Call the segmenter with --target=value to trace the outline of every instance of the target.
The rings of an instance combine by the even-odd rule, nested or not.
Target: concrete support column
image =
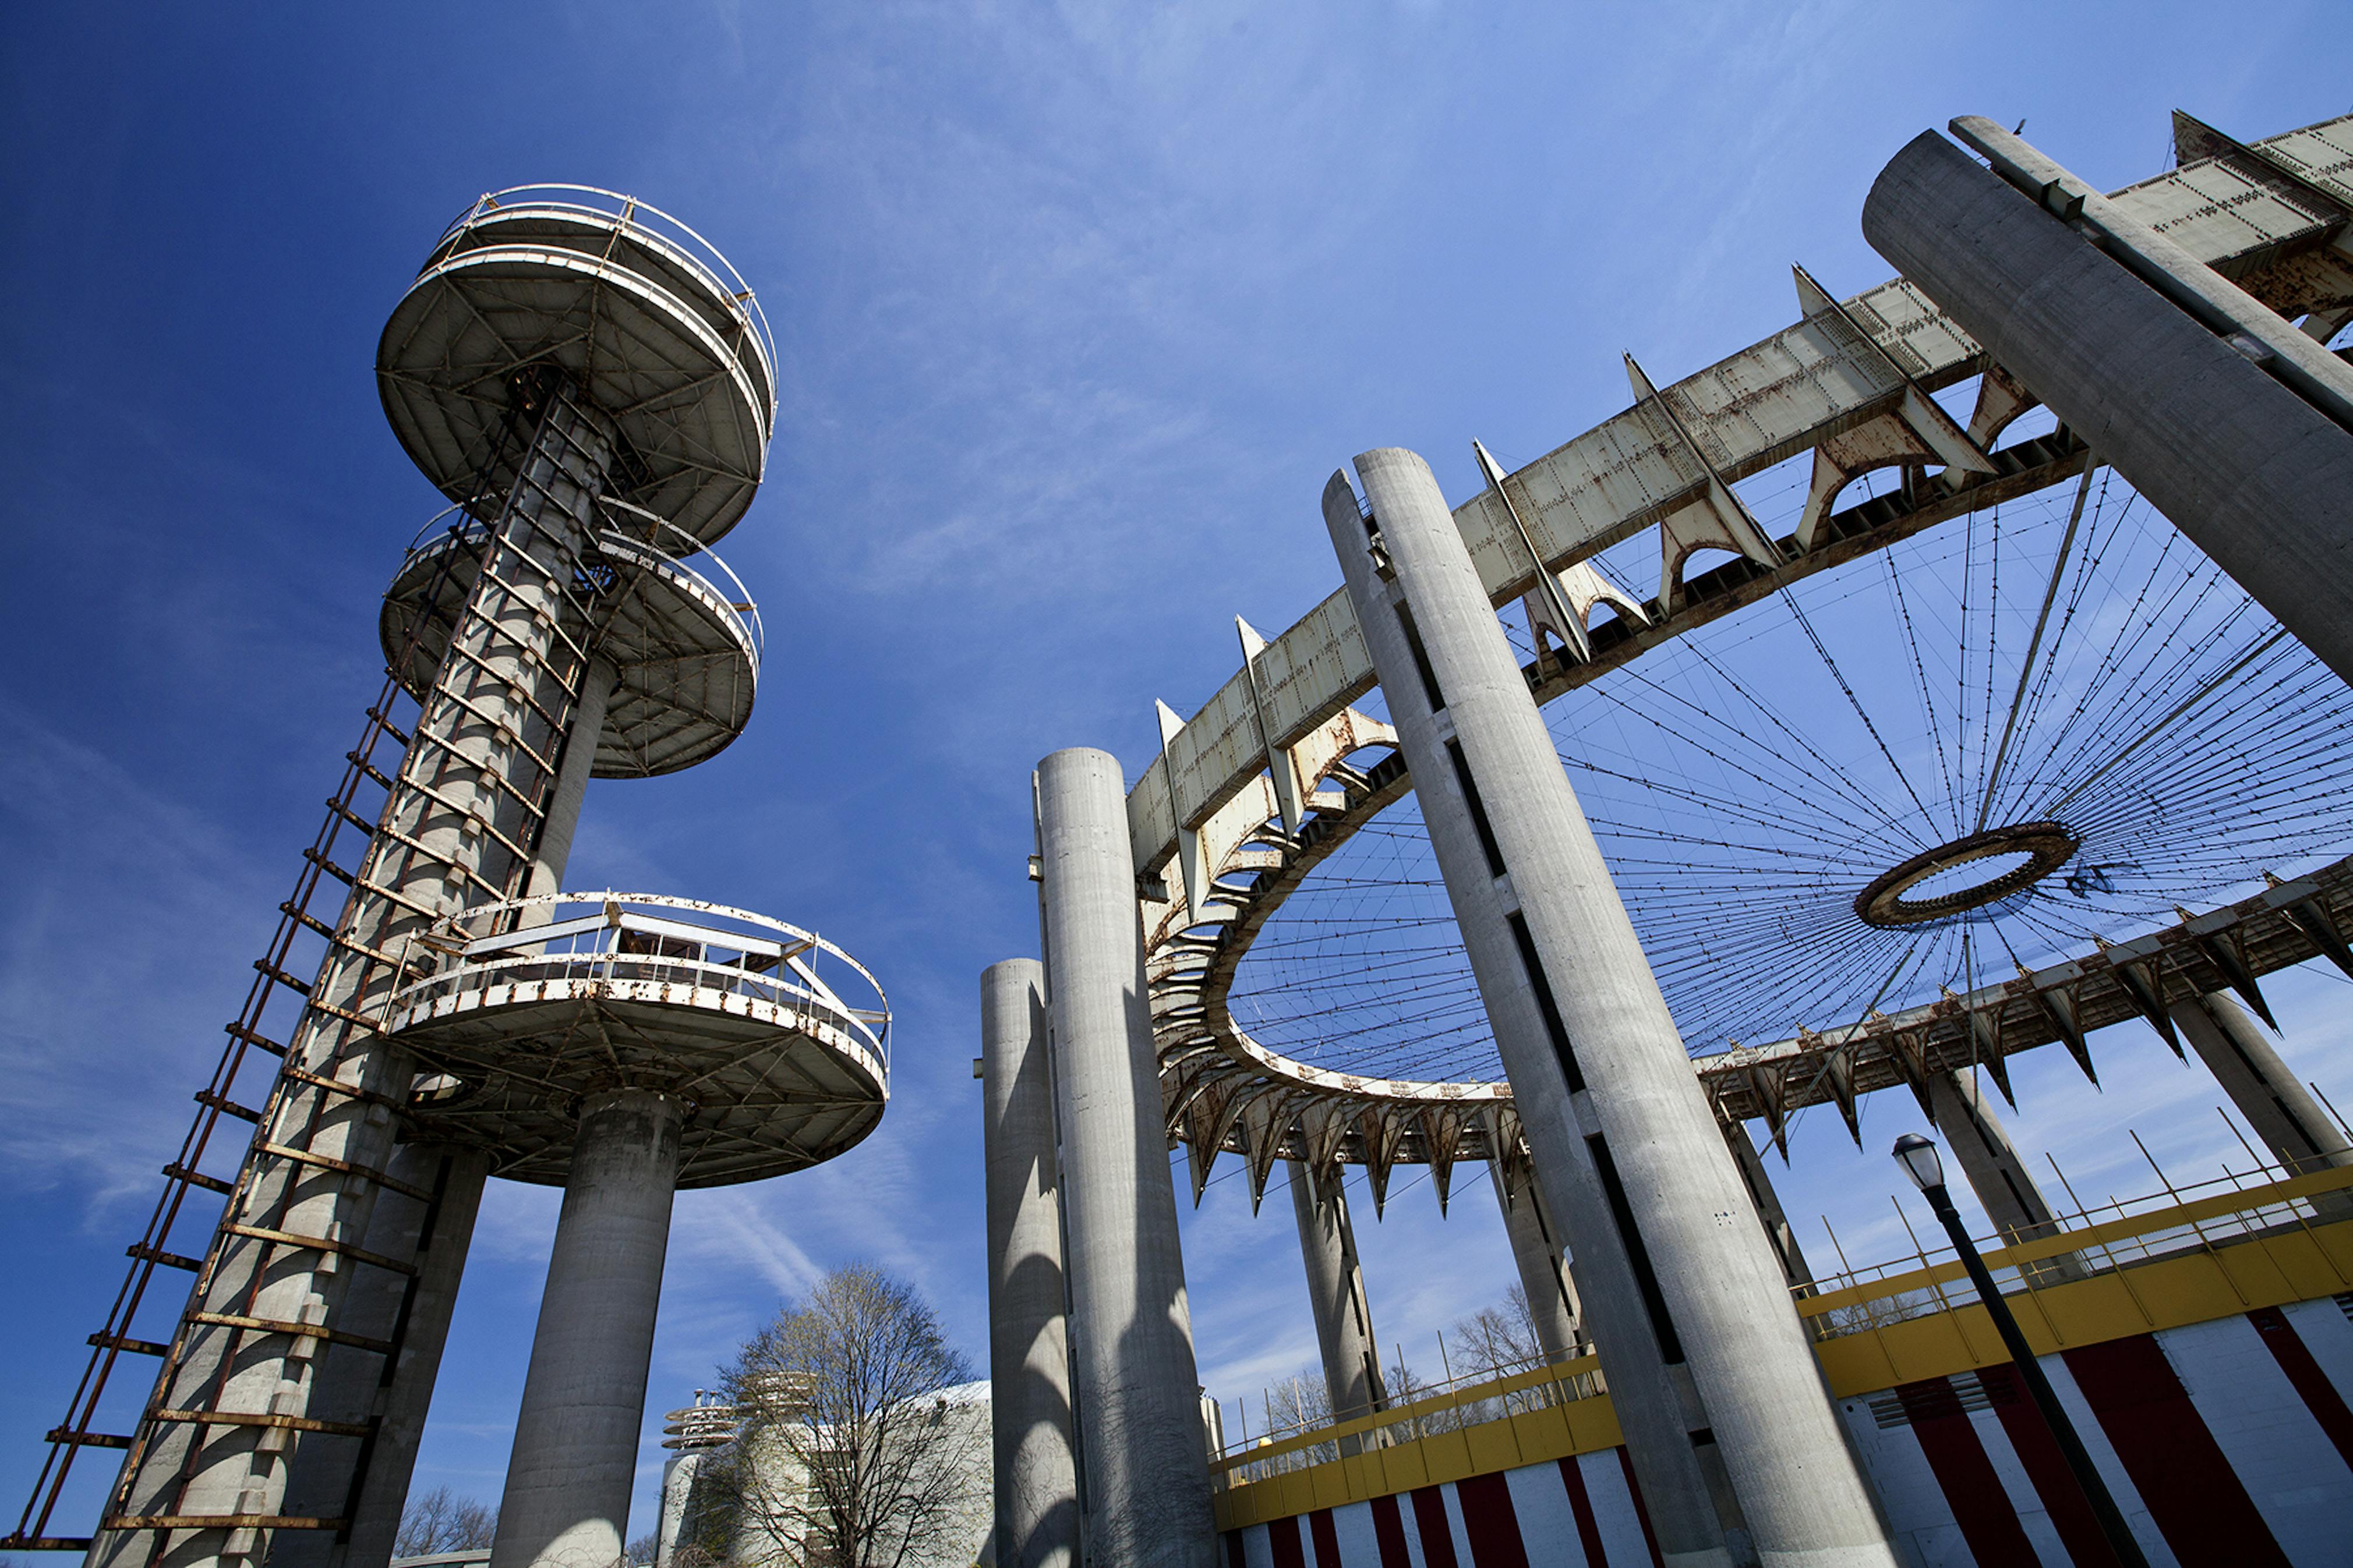
[[[2353,1164],[2353,1148],[2315,1096],[2284,1062],[2266,1030],[2232,996],[2219,992],[2170,1006],[2170,1015],[2246,1121],[2281,1165],[2298,1174]],[[2338,1194],[2334,1207],[2348,1206]]]
[[[1522,1169],[1518,1182],[1511,1180],[1504,1161],[1490,1160],[1490,1172],[1539,1348],[1548,1362],[1557,1363],[1588,1353],[1592,1346],[1583,1331],[1581,1309],[1575,1283],[1555,1225],[1544,1210],[1542,1197],[1529,1173]]]
[[[288,1483],[287,1506],[311,1516],[352,1519],[347,1541],[330,1531],[282,1531],[271,1537],[269,1568],[384,1568],[391,1557],[489,1171],[489,1156],[484,1151],[437,1144],[403,1144],[387,1167],[392,1179],[427,1194],[421,1198],[389,1190],[375,1206],[364,1246],[371,1252],[412,1260],[419,1270],[415,1276],[393,1277],[394,1288],[353,1292],[346,1301],[346,1331],[398,1346],[391,1358],[345,1343],[328,1346],[315,1383],[311,1409],[316,1418],[350,1423],[376,1422],[375,1435],[353,1442],[360,1454],[338,1454],[317,1444],[297,1450]]]
[[[1378,1351],[1342,1180],[1342,1168],[1334,1165],[1319,1178],[1301,1161],[1288,1161],[1288,1177],[1332,1415],[1335,1421],[1353,1420],[1388,1407],[1378,1363]],[[1340,1439],[1341,1453],[1350,1456],[1366,1446],[1353,1436]]]
[[[683,1104],[670,1094],[634,1088],[598,1094],[584,1104],[517,1422],[491,1561],[493,1568],[609,1568],[623,1553],[678,1164]]]
[[[1134,868],[1121,768],[1103,752],[1071,748],[1045,757],[1038,771],[1044,931],[1057,1107],[1062,1135],[1062,1195],[1083,1490],[1084,1557],[1092,1563],[1145,1568],[1214,1568],[1217,1554],[1194,1354],[1158,1076],[1148,1015]]]
[[[1773,1565],[1892,1565],[1895,1560],[1751,1205],[1546,729],[1432,475],[1415,454],[1387,448],[1356,459],[1377,525],[1361,517],[1345,474],[1327,486],[1323,510],[1405,753],[1521,1118],[1539,1185],[1577,1261],[1586,1314],[1666,1561],[1721,1563],[1752,1550]],[[1716,1458],[1737,1500],[1711,1496],[1704,1458]],[[1367,533],[1376,526],[1385,557],[1377,563]]]
[[[1001,1568],[1073,1568],[1079,1559],[1080,1521],[1072,1429],[1060,1202],[1043,965],[1033,960],[1015,958],[992,965],[982,973],[982,1063],[995,1491],[996,1563]]]
[[[229,1216],[250,1229],[215,1237],[200,1307],[220,1316],[345,1330],[345,1311],[364,1318],[403,1284],[328,1249],[265,1237],[353,1240],[374,1226],[380,1189],[348,1173],[385,1169],[395,1154],[396,1121],[384,1100],[405,1095],[414,1074],[406,1055],[358,1021],[376,1016],[397,979],[385,954],[471,889],[528,889],[530,861],[511,849],[537,831],[527,802],[554,784],[535,762],[560,748],[579,668],[571,651],[587,634],[578,604],[565,592],[614,447],[612,422],[558,384],[537,405],[523,476],[491,529],[488,572],[471,588],[381,813],[386,829],[370,837],[336,930],[287,1042],[287,1061],[307,1076],[280,1079],[266,1106],[262,1142],[316,1157],[292,1161],[254,1154]],[[145,1421],[104,1510],[106,1521],[284,1516],[286,1490],[312,1466],[352,1463],[355,1439],[251,1425]],[[318,1337],[213,1325],[187,1325],[183,1355],[167,1369],[148,1406],[303,1417],[352,1394],[330,1377]],[[166,1531],[118,1522],[95,1532],[90,1568],[211,1568],[223,1561],[251,1563],[272,1551],[271,1531],[219,1524]],[[349,1495],[320,1471],[307,1483],[321,1493]]]
[[[654,1568],[670,1568],[684,1527],[695,1478],[703,1456],[703,1450],[691,1450],[674,1455],[665,1463],[659,1502],[660,1514],[658,1528]]]
[[[1786,1283],[1793,1288],[1810,1286],[1815,1278],[1805,1258],[1761,1157],[1744,1125],[1725,1120],[1718,1122],[1775,1255],[1780,1260]]]
[[[2073,227],[1933,132],[1906,144],[1875,181],[1862,212],[1866,238],[2249,593],[2340,678],[2353,675],[2353,434]],[[2208,268],[2185,259],[2142,254],[2136,266],[2175,268],[2183,292],[2227,291],[2253,311],[2263,308]]]
[[[394,1362],[348,1346],[331,1346],[315,1378],[311,1409],[325,1419],[357,1422],[376,1417],[379,1428],[357,1456],[329,1456],[316,1440],[298,1451],[288,1481],[288,1512],[353,1519],[348,1541],[326,1531],[287,1531],[271,1537],[269,1568],[385,1568],[392,1554],[490,1164],[483,1152],[435,1145],[401,1145],[388,1169],[395,1179],[436,1194],[429,1203],[392,1194],[377,1204],[364,1245],[372,1253],[415,1261],[421,1272],[413,1278],[376,1272],[354,1284],[343,1308],[353,1333],[399,1343]],[[586,667],[529,878],[529,894],[552,899],[561,888],[617,671],[610,661],[597,657]],[[553,915],[553,904],[524,918],[544,920]]]
[[[1947,1146],[1959,1163],[1970,1186],[1997,1231],[2010,1243],[2042,1239],[2062,1234],[2050,1205],[1975,1079],[1947,1070],[1928,1079],[1930,1109]],[[2038,1285],[2084,1278],[2083,1264],[2073,1255],[2062,1255],[2025,1271]]]
[[[553,896],[560,891],[600,740],[610,697],[617,682],[617,669],[607,658],[593,657],[585,670],[572,723],[569,727],[533,859],[529,892],[534,896]]]
[[[396,1356],[379,1373],[386,1379],[375,1392],[378,1426],[373,1454],[363,1470],[357,1497],[352,1505],[351,1538],[329,1561],[344,1568],[383,1568],[390,1563],[489,1172],[490,1155],[479,1149],[417,1145],[413,1160],[396,1162],[395,1171],[411,1163],[434,1194],[423,1220],[416,1258],[420,1269],[404,1307]]]

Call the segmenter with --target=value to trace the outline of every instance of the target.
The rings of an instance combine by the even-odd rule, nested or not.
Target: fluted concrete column
[[[1767,1563],[1885,1567],[1895,1560],[1791,1306],[1781,1274],[1546,727],[1433,477],[1415,454],[1387,448],[1356,458],[1395,584],[1383,579],[1345,474],[1326,487],[1324,513],[1405,753],[1521,1118],[1538,1183],[1577,1258],[1586,1313],[1663,1552],[1671,1563],[1722,1563],[1750,1545]],[[1696,1450],[1715,1447],[1736,1494],[1746,1540],[1709,1498]],[[1690,1408],[1676,1384],[1685,1374],[1702,1408]]]
[[[1136,883],[1122,774],[1116,760],[1099,750],[1070,749],[1045,757],[1037,772],[1044,934],[1058,1119],[1062,1133],[1062,1194],[1082,1483],[1084,1555],[1089,1563],[1153,1568],[1214,1568],[1217,1544],[1198,1396],[1198,1388],[1158,1078],[1148,1016]]]
[[[1059,1181],[1043,964],[1017,958],[994,964],[982,973],[982,1062],[997,1563],[999,1568],[1072,1568],[1078,1560],[1080,1523],[1072,1431]]]
[[[2246,1121],[2282,1166],[2297,1174],[2353,1165],[2353,1148],[2314,1095],[2280,1057],[2269,1033],[2232,996],[2218,992],[2170,1006],[2170,1015]],[[2332,1216],[2353,1208],[2353,1201],[2339,1194],[2323,1200]]]
[[[1521,1181],[1512,1181],[1504,1161],[1490,1160],[1491,1184],[1497,1198],[1538,1345],[1548,1362],[1558,1363],[1587,1353],[1592,1348],[1582,1329],[1580,1305],[1574,1279],[1553,1222],[1544,1210],[1541,1194],[1530,1173],[1523,1171]]]
[[[1811,1285],[1814,1277],[1759,1153],[1744,1124],[1729,1121],[1718,1122],[1773,1250],[1782,1265],[1785,1282],[1794,1288]]]
[[[2252,342],[2245,353],[2128,270],[2125,263],[1932,132],[1907,143],[1874,182],[1861,216],[1865,237],[2290,631],[2343,679],[2353,675],[2353,434],[2256,363],[2281,357]],[[2178,290],[2220,289],[2253,312],[2271,312],[2196,261],[2150,254],[2134,259],[2158,275],[2171,268]],[[2063,172],[2063,195],[2108,205]]]
[[[583,1108],[526,1378],[491,1556],[492,1568],[609,1568],[623,1553],[678,1166],[683,1105],[674,1095],[646,1089],[619,1089],[595,1096]]]
[[[1949,1151],[1957,1157],[1974,1194],[1998,1232],[2010,1243],[2043,1239],[2062,1234],[2052,1209],[2028,1167],[1973,1077],[1949,1071],[1931,1076],[1928,1082],[1931,1112]],[[2037,1285],[2084,1278],[2084,1268],[2076,1257],[2068,1253],[2035,1265],[2024,1271]]]
[[[1388,1407],[1380,1373],[1377,1349],[1339,1166],[1331,1167],[1319,1180],[1301,1161],[1287,1161],[1289,1183],[1333,1419],[1343,1423]],[[1353,1455],[1367,1446],[1352,1436],[1339,1440],[1343,1455]]]

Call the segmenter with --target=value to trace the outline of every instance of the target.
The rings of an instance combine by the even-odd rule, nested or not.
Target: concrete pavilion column
[[[2286,627],[2339,676],[2353,681],[2353,434],[2073,227],[1933,132],[1908,143],[1878,176],[1862,208],[1865,237]],[[2173,246],[2137,240],[2124,246],[2135,266],[2179,291],[2203,291],[2259,319],[2273,313]],[[2086,216],[2113,207],[2094,192],[2085,201]]]
[[[2353,1148],[2316,1099],[2280,1057],[2268,1033],[2232,996],[2216,991],[2195,1000],[2173,1004],[2168,1012],[2232,1102],[2280,1164],[2297,1174],[2353,1165]],[[2353,1200],[2339,1193],[2321,1201],[2333,1217],[2353,1208]]]
[[[1512,1183],[1503,1161],[1490,1160],[1490,1173],[1539,1346],[1547,1361],[1556,1363],[1587,1353],[1592,1348],[1583,1331],[1581,1309],[1576,1285],[1556,1226],[1544,1210],[1540,1192],[1528,1175]]]
[[[1384,448],[1356,459],[1395,582],[1378,570],[1345,474],[1326,487],[1324,512],[1403,749],[1514,1095],[1541,1190],[1576,1258],[1588,1325],[1668,1563],[1725,1563],[1734,1550],[1776,1565],[1891,1565],[1895,1561],[1763,1232],[1547,731],[1431,473],[1414,453]],[[1710,1499],[1704,1459],[1711,1448],[1737,1500]]]
[[[519,1414],[491,1557],[492,1568],[609,1568],[623,1553],[678,1164],[683,1105],[674,1095],[631,1088],[594,1095],[583,1107]]]
[[[992,965],[981,975],[982,1058],[996,1537],[997,1568],[1075,1568],[1080,1539],[1056,1136],[1043,965],[1033,959],[1012,959]]]
[[[2062,1229],[2027,1165],[1973,1077],[1948,1070],[1928,1078],[1930,1110],[1948,1151],[1957,1159],[1971,1188],[1997,1231],[2010,1243],[2037,1240],[2060,1235]],[[2081,1261],[2070,1253],[2049,1259],[2025,1270],[2038,1285],[2084,1278]]]
[[[1389,1406],[1378,1365],[1378,1351],[1339,1166],[1333,1166],[1319,1179],[1303,1161],[1287,1161],[1290,1188],[1333,1419],[1339,1423],[1368,1415]],[[1339,1440],[1342,1455],[1352,1455],[1369,1446],[1352,1436]]]
[[[1062,1131],[1062,1189],[1078,1430],[1082,1465],[1084,1556],[1089,1563],[1147,1568],[1214,1568],[1217,1552],[1194,1353],[1159,1083],[1147,1007],[1136,885],[1123,779],[1117,761],[1101,751],[1071,748],[1047,756],[1037,771],[1044,936],[1058,1120]]]
[[[1718,1122],[1770,1244],[1782,1267],[1785,1282],[1792,1288],[1810,1286],[1815,1278],[1799,1243],[1761,1156],[1744,1124],[1727,1120]]]

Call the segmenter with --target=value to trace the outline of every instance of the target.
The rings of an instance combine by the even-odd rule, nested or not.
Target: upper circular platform
[[[714,552],[639,508],[600,497],[596,557],[586,564],[590,593],[600,616],[595,647],[618,672],[600,735],[592,775],[602,778],[643,777],[676,772],[716,754],[744,731],[754,704],[763,640],[758,611],[738,578]],[[476,578],[484,525],[470,517],[450,526],[451,508],[421,531],[386,594],[378,625],[387,663],[400,666],[403,688],[420,699],[435,677],[455,621]],[[724,591],[663,545],[707,563],[729,586]]]
[[[691,228],[637,199],[582,185],[522,186],[482,196],[448,227],[384,330],[378,358],[379,392],[394,431],[417,464],[453,502],[506,490],[514,480],[512,454],[497,451],[512,373],[524,366],[553,363],[571,374],[594,405],[617,422],[624,446],[612,492],[658,513],[705,543],[719,538],[743,516],[761,479],[776,407],[773,337],[752,292],[726,259]]]
[[[544,1184],[563,1184],[568,1172],[580,1100],[589,1094],[623,1086],[667,1090],[689,1102],[678,1185],[707,1188],[811,1167],[852,1148],[878,1125],[888,1099],[888,1004],[872,974],[836,946],[788,924],[737,909],[654,895],[596,891],[502,902],[463,911],[409,939],[404,956],[412,969],[433,969],[387,999],[381,1028],[414,1055],[420,1075],[408,1110],[417,1136],[491,1148],[496,1175]]]

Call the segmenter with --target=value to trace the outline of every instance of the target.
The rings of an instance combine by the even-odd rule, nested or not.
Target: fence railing
[[[2158,1193],[2092,1205],[2055,1217],[2055,1235],[2015,1243],[1990,1237],[1979,1247],[1988,1268],[2002,1294],[2030,1293],[2165,1258],[2224,1249],[2233,1243],[2353,1217],[2353,1168],[2326,1169],[2297,1174],[2277,1167],[2263,1167],[2188,1185],[2167,1184]],[[1824,1321],[1834,1337],[1866,1331],[1967,1306],[1979,1299],[1952,1246],[1925,1247],[1915,1232],[1914,1252],[1888,1262],[1854,1268],[1818,1281],[1795,1304],[1801,1317]],[[2076,1266],[2062,1274],[2052,1266],[2071,1261]]]
[[[1434,1383],[1417,1383],[1388,1409],[1338,1423],[1287,1422],[1232,1442],[1211,1464],[1213,1486],[1224,1487],[1258,1480],[1340,1458],[1344,1447],[1356,1450],[1402,1444],[1594,1396],[1606,1391],[1597,1358],[1589,1354],[1555,1363],[1527,1361],[1499,1376],[1492,1367]]]

